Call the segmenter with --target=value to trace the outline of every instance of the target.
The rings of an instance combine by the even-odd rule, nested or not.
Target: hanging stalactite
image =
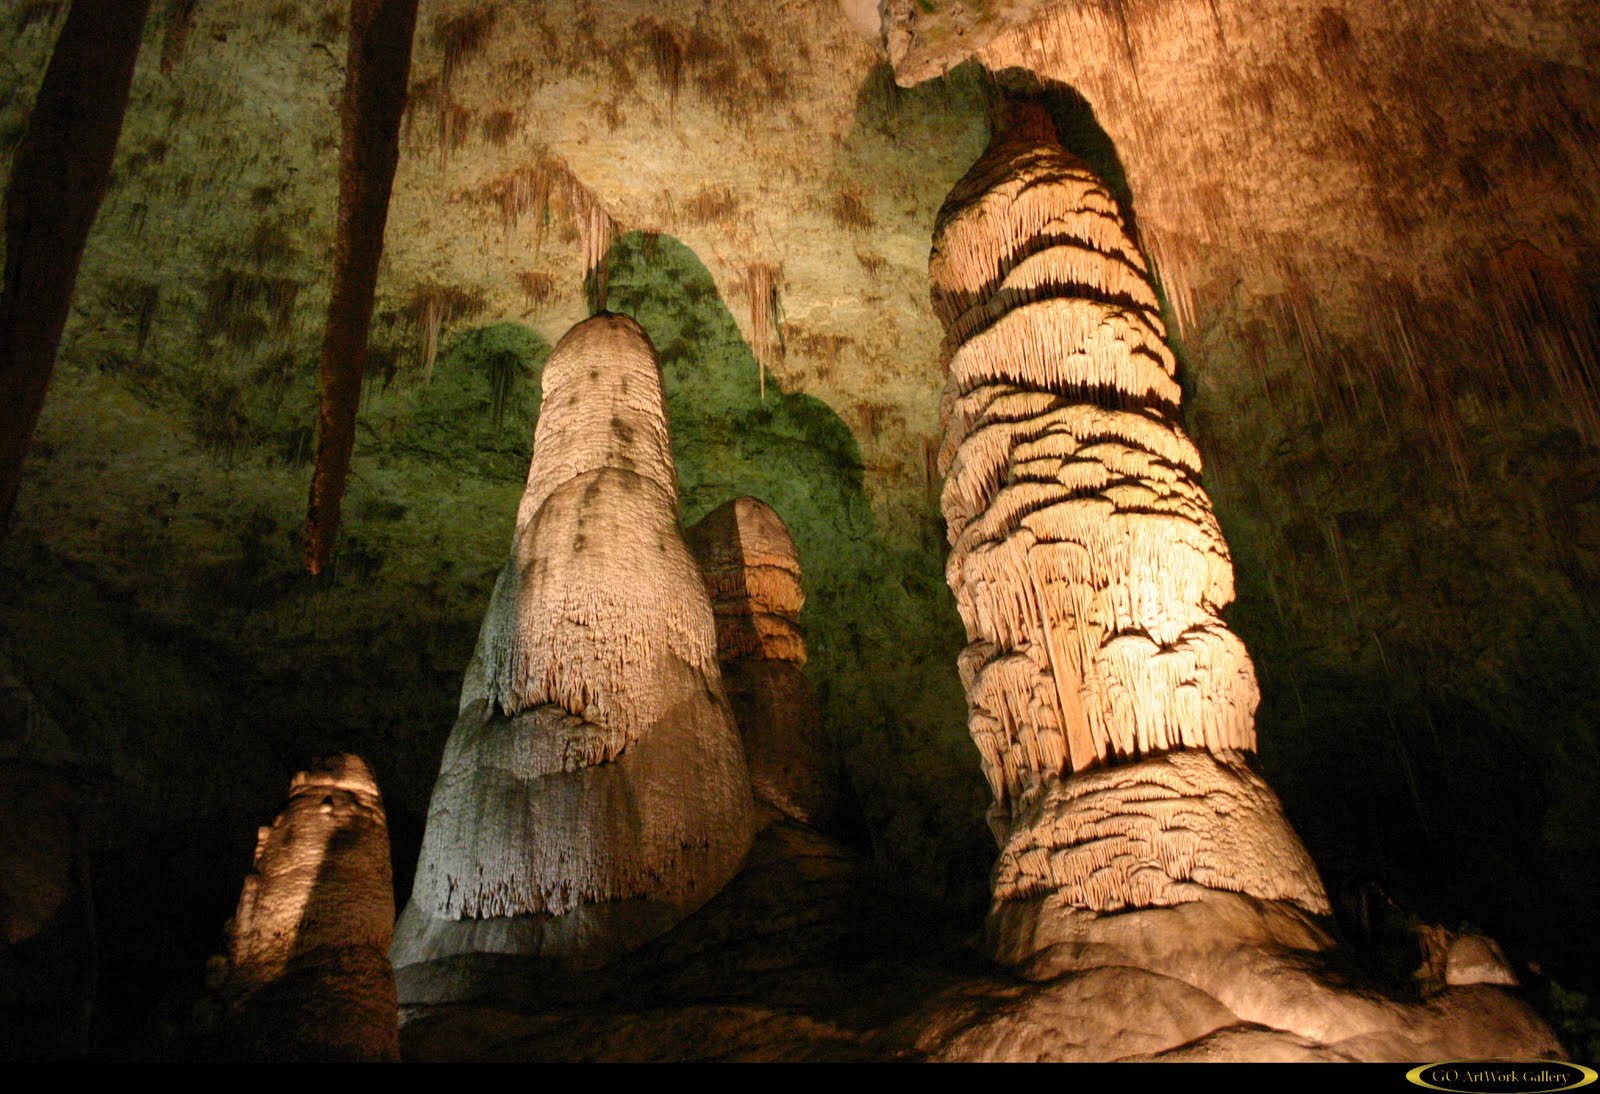
[[[75,0],[66,18],[24,134],[14,156],[10,182],[5,195],[5,265],[0,294],[0,454],[0,537],[9,529],[26,454],[48,390],[85,243],[108,185],[149,0]]]
[[[312,575],[324,572],[332,561],[350,463],[383,237],[398,152],[399,127],[404,108],[417,6],[416,0],[352,0],[343,101],[339,196],[333,267],[333,285],[319,364],[320,400],[317,455],[310,492],[306,530],[305,565]]]

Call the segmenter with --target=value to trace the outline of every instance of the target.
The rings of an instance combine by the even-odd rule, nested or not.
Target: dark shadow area
[[[1507,475],[1501,437],[1476,436],[1468,453],[1477,469],[1472,500],[1450,501],[1415,454],[1424,447],[1423,426],[1389,407],[1397,432],[1387,436],[1375,420],[1328,429],[1319,455],[1303,429],[1263,418],[1260,408],[1243,405],[1203,418],[1201,450],[1224,469],[1212,489],[1234,557],[1239,594],[1228,618],[1252,651],[1264,699],[1258,713],[1263,768],[1321,867],[1353,941],[1361,942],[1363,894],[1377,888],[1409,917],[1495,936],[1516,965],[1530,997],[1581,1060],[1600,1042],[1591,1002],[1599,985],[1592,936],[1573,925],[1589,921],[1600,892],[1592,819],[1593,786],[1600,775],[1600,681],[1592,637],[1597,621],[1563,577],[1542,570],[1534,516],[1546,502],[1530,491],[1525,467]],[[1277,456],[1259,478],[1248,447],[1260,445]],[[1490,559],[1521,559],[1509,568]]]

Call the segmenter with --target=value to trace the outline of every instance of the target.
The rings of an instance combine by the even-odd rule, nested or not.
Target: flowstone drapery
[[[1248,652],[1218,615],[1234,594],[1231,560],[1199,478],[1200,458],[1176,420],[1180,388],[1146,265],[1104,183],[1057,144],[1051,120],[1037,104],[1012,105],[1009,126],[955,188],[939,216],[930,271],[933,299],[951,343],[941,464],[947,476],[942,498],[952,547],[947,574],[970,638],[959,664],[969,701],[969,726],[996,801],[990,819],[1003,848],[995,886],[995,906],[1047,897],[1088,913],[1182,903],[1208,888],[1292,901],[1312,913],[1329,910],[1319,879],[1270,791],[1242,762],[1255,743],[1253,718],[1258,692]]]
[[[1354,984],[1338,959],[1322,880],[1272,792],[1250,767],[1258,692],[1248,653],[1218,614],[1234,595],[1231,560],[1199,478],[1200,458],[1178,425],[1179,387],[1145,262],[1105,184],[1060,146],[1050,115],[1037,101],[1003,103],[996,137],[940,210],[930,267],[933,301],[949,336],[942,499],[952,549],[946,572],[970,639],[959,666],[969,700],[969,726],[995,799],[990,821],[1000,845],[986,935],[991,954],[1027,979],[1048,983],[1000,1012],[975,1018],[958,996],[936,1006],[918,1044],[943,1059],[1396,1059],[1550,1051],[1554,1040],[1522,1002],[1486,984],[1506,982],[1500,969],[1410,1006]]]
[[[713,613],[697,568],[679,533],[676,487],[659,366],[643,328],[625,316],[599,315],[570,330],[543,369],[543,403],[510,559],[496,582],[436,784],[411,900],[398,924],[393,952],[402,1002],[428,1002],[490,993],[520,956],[560,969],[597,965],[666,930],[717,892],[739,866],[752,838],[752,802],[743,751],[720,681]]]

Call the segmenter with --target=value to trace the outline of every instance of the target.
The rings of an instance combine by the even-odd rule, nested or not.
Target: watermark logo
[[[1421,1087],[1470,1094],[1540,1092],[1566,1091],[1594,1083],[1600,1074],[1588,1067],[1564,1062],[1537,1060],[1474,1060],[1428,1064],[1414,1068],[1407,1073],[1407,1080]]]

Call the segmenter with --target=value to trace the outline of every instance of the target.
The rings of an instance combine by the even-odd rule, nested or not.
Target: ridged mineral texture
[[[970,639],[959,665],[969,702],[969,727],[996,801],[990,818],[1003,847],[995,895],[998,903],[1053,893],[1090,912],[1179,902],[1204,886],[1296,902],[1314,913],[1329,909],[1319,881],[1269,789],[1241,764],[1253,747],[1257,687],[1248,652],[1218,614],[1234,595],[1230,556],[1199,479],[1200,457],[1177,423],[1179,388],[1144,258],[1125,230],[1117,204],[1093,172],[1061,148],[1042,107],[1014,105],[1009,127],[956,186],[940,215],[931,262],[932,299],[950,337],[942,502],[952,548],[946,572]],[[1094,794],[1066,777],[1095,768],[1127,765],[1180,750],[1194,755],[1142,765]],[[1216,813],[1223,799],[1245,824],[1184,821]],[[1225,828],[1230,853],[1224,866],[1212,851]]]
[[[805,602],[798,554],[785,523],[771,507],[756,498],[742,497],[724,503],[687,531],[686,538],[701,566],[716,620],[718,655],[728,696],[738,719],[756,796],[791,818],[825,829],[838,807],[838,775],[825,741],[817,699],[801,669],[807,653],[797,618]]]
[[[510,559],[496,582],[435,788],[410,904],[400,920],[393,953],[403,1002],[480,996],[509,966],[497,957],[522,957],[553,967],[596,966],[666,930],[717,892],[739,867],[753,834],[750,784],[738,732],[722,689],[711,604],[679,529],[676,487],[659,366],[643,328],[625,316],[601,315],[575,326],[559,343],[543,372],[544,397]]]
[[[958,666],[968,695],[969,726],[995,799],[990,819],[1000,845],[986,936],[993,956],[1042,988],[963,1030],[972,1004],[953,999],[921,1034],[921,1046],[943,1059],[1379,1059],[1551,1051],[1555,1041],[1522,1002],[1481,985],[1413,1008],[1352,987],[1330,958],[1329,905],[1317,871],[1270,789],[1250,768],[1258,690],[1248,651],[1219,616],[1234,595],[1231,561],[1200,479],[1200,457],[1179,426],[1174,361],[1142,257],[1104,183],[1062,148],[1041,104],[1007,102],[990,148],[954,189],[937,220],[931,264],[932,299],[949,335],[942,498],[952,549],[946,572],[970,639]],[[1120,997],[1099,1029],[1084,1020]]]
[[[237,910],[227,929],[227,951],[215,967],[215,991],[224,1009],[224,1053],[256,1060],[396,1060],[399,1054],[395,982],[388,955],[394,921],[394,896],[387,823],[381,798],[370,768],[357,756],[331,756],[293,778],[287,805],[269,827],[260,828],[252,872],[246,877]]]

